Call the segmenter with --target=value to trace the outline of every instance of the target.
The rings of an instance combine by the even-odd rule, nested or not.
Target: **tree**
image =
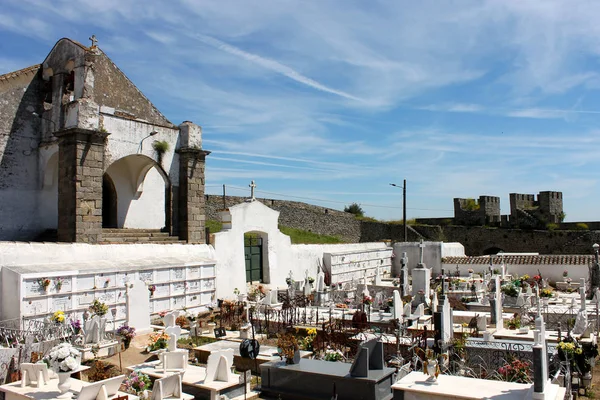
[[[355,216],[362,217],[364,216],[364,211],[361,206],[357,203],[352,203],[351,205],[347,206],[344,208],[344,212],[348,212],[354,214]]]

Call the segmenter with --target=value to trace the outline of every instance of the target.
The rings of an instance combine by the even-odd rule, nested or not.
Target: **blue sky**
[[[97,35],[100,47],[173,123],[191,120],[203,127],[204,148],[213,152],[207,162],[207,193],[220,193],[222,184],[230,185],[229,194],[247,195],[249,180],[255,179],[259,196],[293,199],[340,209],[353,202],[361,203],[367,215],[382,219],[401,219],[402,191],[389,185],[407,179],[408,218],[452,216],[453,197],[500,196],[503,213],[509,213],[509,192],[563,191],[567,221],[600,220],[597,145],[600,141],[600,2],[568,1],[442,1],[260,0],[176,1],[152,0],[2,0],[0,19],[0,74],[41,62],[58,39],[65,36],[89,45],[88,36]]]

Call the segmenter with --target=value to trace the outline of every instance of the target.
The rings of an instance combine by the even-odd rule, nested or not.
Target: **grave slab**
[[[392,399],[391,387],[395,368],[384,368],[380,370],[368,370],[367,377],[351,377],[349,372],[351,364],[318,360],[306,359],[297,364],[288,364],[284,361],[269,362],[261,365],[261,382],[263,394],[288,399],[319,400],[333,397],[334,389],[339,399],[387,400]]]
[[[437,384],[424,383],[429,376],[421,372],[412,372],[392,386],[394,393],[394,400],[432,400],[462,399],[466,400],[485,399],[520,400],[532,399],[533,385],[499,381],[444,375],[438,375]],[[556,397],[547,399],[552,400],[564,399],[565,388],[558,388]]]

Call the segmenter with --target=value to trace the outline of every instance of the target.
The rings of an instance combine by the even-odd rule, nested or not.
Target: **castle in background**
[[[536,201],[535,195],[510,193],[510,215],[501,215],[500,206],[500,197],[481,195],[478,200],[473,199],[459,198],[454,198],[454,218],[425,218],[417,219],[417,223],[436,225],[449,225],[447,224],[470,226],[491,226],[511,228],[546,228],[548,224],[560,224],[564,218],[562,192],[545,191],[538,193]]]

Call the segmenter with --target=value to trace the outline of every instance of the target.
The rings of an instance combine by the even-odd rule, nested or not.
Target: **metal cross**
[[[92,42],[92,46],[90,47],[96,47],[96,45],[98,41],[95,35],[93,35],[88,39]]]
[[[250,185],[249,186],[251,189],[251,200],[255,200],[255,196],[254,191],[256,187],[255,181],[253,180],[252,180]]]

